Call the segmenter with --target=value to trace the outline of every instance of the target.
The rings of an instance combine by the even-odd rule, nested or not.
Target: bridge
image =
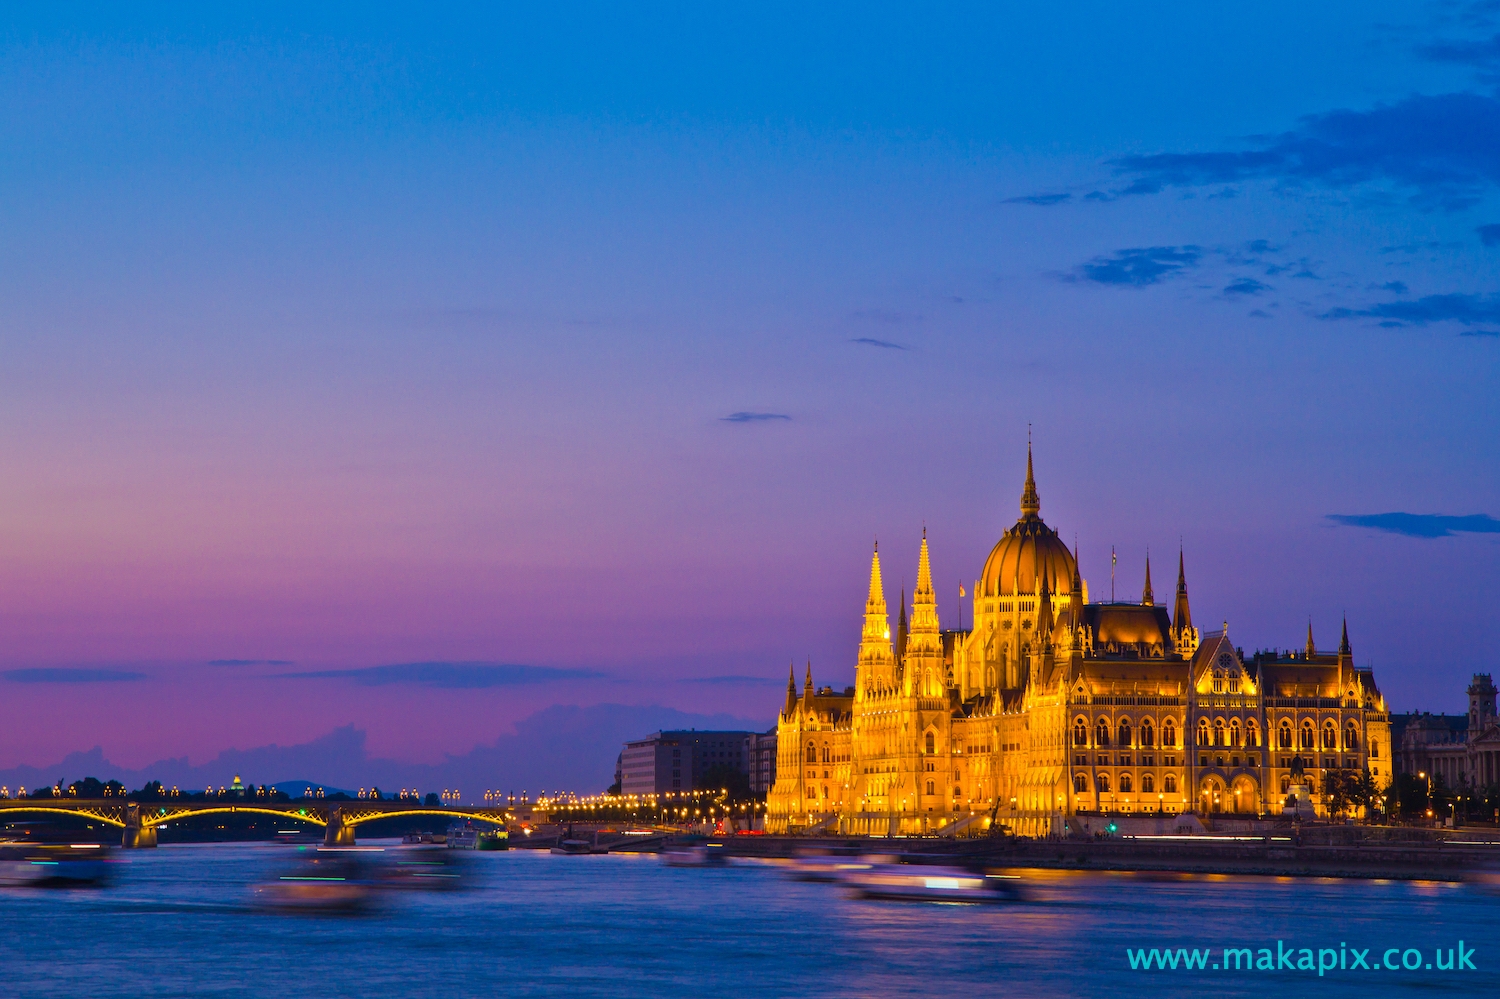
[[[184,801],[169,799],[136,802],[120,798],[87,799],[66,798],[0,799],[0,821],[9,821],[12,814],[56,814],[93,819],[122,829],[122,846],[129,848],[157,847],[158,827],[184,818],[218,814],[262,814],[324,826],[326,846],[354,844],[356,826],[375,820],[395,817],[433,815],[484,822],[504,827],[512,817],[506,809],[461,807],[436,808],[413,802],[362,800],[350,801],[306,800],[260,803],[242,800],[208,801]]]

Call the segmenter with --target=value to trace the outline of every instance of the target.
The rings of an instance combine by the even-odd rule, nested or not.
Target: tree
[[[1353,775],[1346,771],[1334,769],[1327,771],[1324,781],[1324,797],[1328,807],[1330,818],[1335,818],[1347,811],[1351,803],[1351,784]]]
[[[152,781],[147,783],[144,787],[130,794],[129,798],[133,800],[152,800],[159,799],[165,796],[165,792],[163,786],[160,781]]]
[[[423,803],[425,807],[438,808],[443,806],[439,794],[430,792],[425,797]]]
[[[717,763],[707,769],[702,775],[695,779],[695,784],[699,790],[708,790],[727,789],[729,802],[742,802],[752,800],[748,775],[729,764]]]

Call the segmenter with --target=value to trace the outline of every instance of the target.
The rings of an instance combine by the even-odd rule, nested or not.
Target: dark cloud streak
[[[1481,514],[1462,516],[1424,515],[1402,512],[1390,512],[1370,515],[1326,515],[1328,519],[1345,526],[1362,527],[1403,536],[1429,539],[1453,536],[1458,533],[1500,534],[1500,520]]]
[[[280,678],[299,679],[328,679],[348,681],[363,686],[411,685],[439,689],[476,689],[532,685],[563,680],[596,679],[606,677],[606,673],[584,669],[568,669],[522,665],[466,662],[424,662],[386,665],[344,670],[321,670],[278,674]]]

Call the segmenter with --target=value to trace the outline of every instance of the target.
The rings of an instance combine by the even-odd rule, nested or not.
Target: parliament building
[[[1019,835],[1061,834],[1076,815],[1171,815],[1185,812],[1278,815],[1292,787],[1294,760],[1306,769],[1314,810],[1327,815],[1319,790],[1329,769],[1368,769],[1378,784],[1388,783],[1392,770],[1389,714],[1370,670],[1355,667],[1346,626],[1337,652],[1319,651],[1309,629],[1305,649],[1244,654],[1223,630],[1200,632],[1193,624],[1182,555],[1170,611],[1154,599],[1149,561],[1139,602],[1092,602],[1075,555],[1042,519],[1029,446],[1019,520],[994,545],[972,590],[972,628],[945,631],[940,624],[924,529],[910,608],[903,596],[893,640],[876,546],[853,688],[815,688],[809,665],[800,694],[792,675],[778,720],[776,781],[767,798],[768,832],[823,830],[851,835],[957,834],[1003,824]]]

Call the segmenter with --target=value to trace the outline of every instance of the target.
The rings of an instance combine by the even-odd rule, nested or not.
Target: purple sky
[[[1147,546],[1163,593],[1181,538],[1199,625],[1226,621],[1243,647],[1301,645],[1308,616],[1331,647],[1341,615],[1395,708],[1459,709],[1468,673],[1496,666],[1483,643],[1500,597],[1500,480],[1495,459],[1500,365],[1500,28],[1484,4],[1273,4],[1246,15],[1183,3],[1144,12],[1101,3],[1054,15],[1018,8],[764,10],[725,17],[683,5],[638,21],[614,8],[545,17],[334,12],[309,22],[269,14],[230,20],[0,20],[0,528],[0,699],[0,774],[96,747],[117,768],[307,743],[352,726],[370,759],[430,769],[517,735],[515,724],[557,705],[619,705],[629,724],[771,724],[789,660],[812,660],[819,681],[851,683],[870,544],[879,535],[893,606],[927,524],[944,625],[957,623],[956,594],[1017,514],[1028,422],[1034,429],[1043,518],[1079,544],[1093,595],[1108,595],[1110,545],[1120,551],[1120,594],[1138,595]],[[553,780],[606,784],[613,757],[563,739]],[[489,760],[497,787],[535,783],[537,765]]]

